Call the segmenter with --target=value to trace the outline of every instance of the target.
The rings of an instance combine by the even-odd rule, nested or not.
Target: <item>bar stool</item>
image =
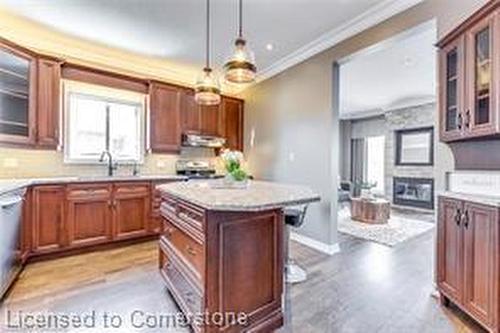
[[[302,226],[304,222],[308,206],[304,206],[302,209],[296,208],[286,208],[284,211],[285,222],[286,226],[285,231],[285,267],[285,281],[288,283],[299,283],[305,281],[307,278],[307,272],[293,261],[289,256],[290,250],[290,234],[291,228],[298,228]]]

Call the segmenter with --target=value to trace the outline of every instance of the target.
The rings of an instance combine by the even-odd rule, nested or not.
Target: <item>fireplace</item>
[[[396,205],[413,207],[434,210],[434,180],[430,178],[412,178],[394,177],[393,190],[393,203]]]

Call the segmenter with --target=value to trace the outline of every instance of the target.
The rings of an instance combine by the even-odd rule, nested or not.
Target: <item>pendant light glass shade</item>
[[[253,52],[248,47],[246,41],[243,37],[243,13],[242,0],[239,0],[239,5],[238,9],[239,13],[239,19],[238,36],[234,44],[235,48],[233,53],[224,66],[224,76],[226,81],[233,83],[250,83],[255,80],[257,69],[255,63],[255,58]]]
[[[218,81],[214,75],[211,69],[207,67],[203,71],[197,80],[195,88],[195,100],[197,104],[202,105],[216,105],[220,104],[221,99],[220,92],[220,87]]]
[[[194,98],[197,104],[202,105],[218,105],[221,100],[219,83],[212,70],[210,67],[210,0],[206,0],[206,65],[201,74],[198,78],[195,85],[195,94]]]
[[[250,83],[255,80],[256,74],[257,69],[255,63],[255,58],[253,53],[248,47],[245,40],[242,38],[237,38],[235,42],[235,49],[232,55],[224,65],[225,79],[230,82],[235,83]]]

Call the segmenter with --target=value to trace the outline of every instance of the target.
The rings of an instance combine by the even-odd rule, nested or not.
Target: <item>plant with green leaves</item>
[[[248,175],[242,168],[242,164],[244,160],[243,152],[237,151],[232,151],[228,149],[223,150],[220,156],[224,162],[227,173],[236,181],[244,181],[248,179]]]

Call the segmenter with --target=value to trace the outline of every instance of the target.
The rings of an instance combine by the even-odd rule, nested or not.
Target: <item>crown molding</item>
[[[319,53],[330,48],[347,39],[354,36],[359,33],[388,19],[393,16],[406,10],[422,2],[424,0],[386,0],[371,8],[360,15],[340,26],[324,34],[318,38],[300,48],[292,53],[260,71],[255,83],[258,83],[270,78],[291,67]]]

